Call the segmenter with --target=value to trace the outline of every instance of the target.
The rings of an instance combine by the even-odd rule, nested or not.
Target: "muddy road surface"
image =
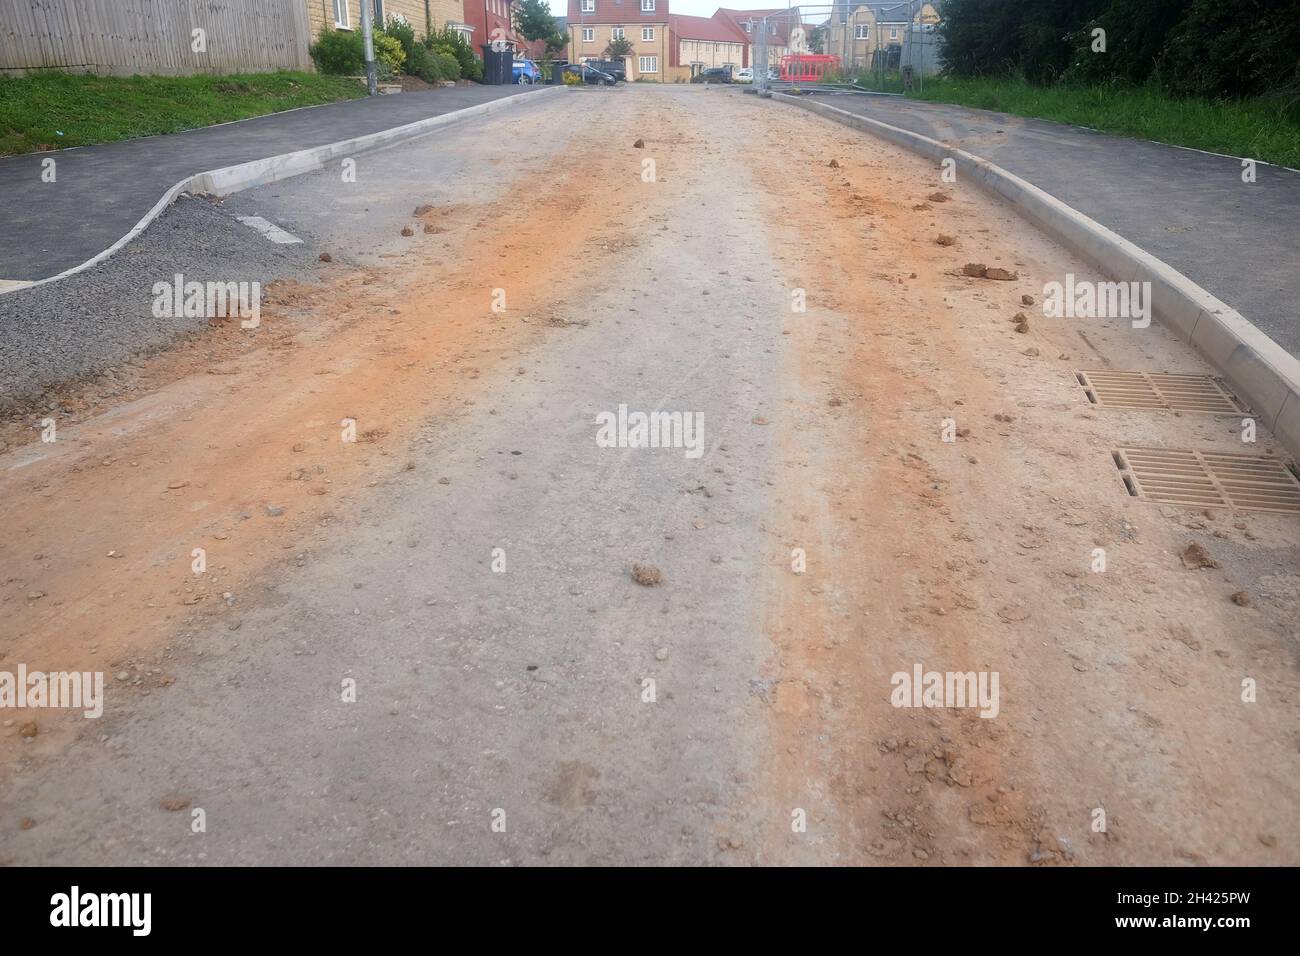
[[[9,417],[0,462],[0,669],[103,672],[102,717],[46,709],[0,711],[0,861],[21,864],[1136,864],[1300,863],[1300,545],[1296,515],[1162,504],[1129,494],[1114,452],[1148,446],[1242,454],[1240,416],[1116,407],[1090,401],[1080,370],[1210,374],[1199,358],[1158,324],[1044,318],[1043,285],[1092,272],[990,198],[922,159],[801,111],[728,89],[632,87],[577,90],[358,159],[356,183],[330,169],[216,201],[184,199],[154,229],[232,238],[204,253],[209,274],[265,281],[260,323],[204,322],[100,373],[57,386]],[[173,263],[138,254],[103,275],[116,307],[149,309],[153,281],[172,279]],[[304,241],[275,250],[237,217],[258,215]],[[1008,273],[1002,280],[963,274],[973,262]],[[1282,454],[1265,432],[1247,453]]]

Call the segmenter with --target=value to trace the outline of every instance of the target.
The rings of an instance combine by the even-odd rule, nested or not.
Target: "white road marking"
[[[15,290],[31,285],[34,282],[27,280],[8,280],[0,279],[0,292]]]
[[[239,216],[238,221],[256,230],[271,242],[281,244],[288,244],[301,243],[302,240],[261,217],[255,216]]]

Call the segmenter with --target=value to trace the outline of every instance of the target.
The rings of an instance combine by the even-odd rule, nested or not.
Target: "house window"
[[[642,32],[642,41],[652,41],[655,39],[653,27],[643,27]]]
[[[582,12],[595,12],[595,0],[582,0],[581,8]]]
[[[639,72],[643,74],[658,72],[658,60],[657,56],[641,56],[639,59]]]
[[[620,40],[625,38],[625,31],[623,27],[613,27],[611,30],[611,40]]]
[[[582,38],[583,42],[594,42],[595,38],[595,29],[584,27],[582,30]]]
[[[870,25],[868,24],[858,24],[856,26],[855,39],[862,40],[870,39],[870,33],[869,35]]]
[[[347,0],[333,0],[333,6],[335,23],[336,27],[349,28],[349,13]]]
[[[898,31],[897,27],[891,27],[889,36],[892,41],[898,39]]]
[[[752,33],[752,25],[753,27],[752,21],[745,21],[744,28],[746,33]]]
[[[656,0],[640,0],[640,8],[642,12],[654,12],[656,8]]]

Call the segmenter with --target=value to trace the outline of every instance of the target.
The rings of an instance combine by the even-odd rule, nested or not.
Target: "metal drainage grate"
[[[1244,410],[1214,379],[1204,375],[1116,371],[1111,370],[1081,370],[1075,374],[1092,402],[1103,406],[1139,409],[1162,409],[1215,414],[1239,414]]]
[[[1156,502],[1195,507],[1219,507],[1242,510],[1300,514],[1300,482],[1279,458],[1204,452],[1192,450],[1145,448],[1121,448],[1113,454],[1130,494]]]

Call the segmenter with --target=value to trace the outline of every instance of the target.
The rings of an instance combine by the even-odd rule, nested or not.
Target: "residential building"
[[[909,24],[914,32],[931,32],[940,21],[940,16],[933,3],[897,2],[857,3],[852,0],[840,0],[832,16],[825,44],[825,53],[839,55],[847,67],[865,67],[873,65],[873,58],[878,51],[900,50],[907,39]]]
[[[756,31],[763,31],[765,17],[767,38],[768,62],[771,67],[778,67],[781,56],[791,52],[791,28],[798,28],[800,37],[804,35],[800,26],[798,8],[777,8],[746,10],[720,8],[713,14],[713,19],[731,24],[744,35],[746,42],[746,66],[754,65],[754,43]]]
[[[512,51],[527,50],[528,42],[517,30],[518,6],[517,0],[463,0],[465,21],[472,29],[471,44],[481,58],[484,46],[499,42]]]
[[[434,30],[450,28],[470,37],[470,30],[465,20],[465,5],[475,0],[372,0],[375,22],[386,22],[389,17],[397,16],[406,20],[415,28],[417,36],[424,36],[427,22],[431,22]],[[361,0],[305,0],[313,40],[324,29],[361,30]]]
[[[737,25],[727,20],[674,14],[670,18],[670,78],[674,80],[688,80],[706,69],[729,66],[736,70],[749,65],[746,36]]]
[[[643,80],[663,82],[670,78],[670,62],[674,57],[671,50],[669,0],[569,0],[566,21],[569,37],[568,60],[575,63],[603,58],[605,49],[613,39],[626,39],[632,44],[633,54],[625,58],[628,81]]]

